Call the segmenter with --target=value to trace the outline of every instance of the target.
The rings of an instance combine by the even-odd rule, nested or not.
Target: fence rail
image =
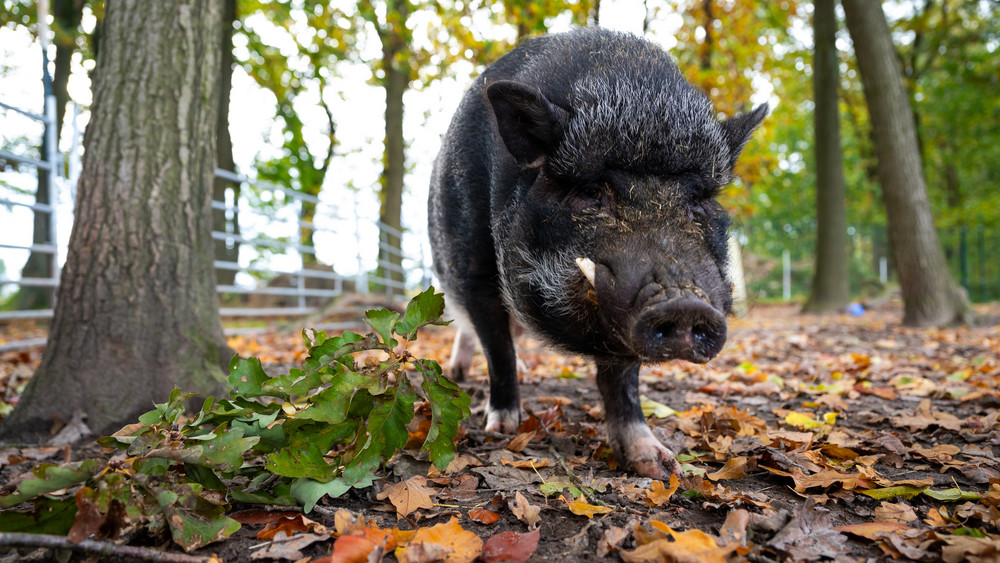
[[[228,319],[314,316],[322,312],[326,303],[348,291],[364,293],[375,290],[394,298],[429,280],[429,270],[422,256],[410,257],[401,248],[410,235],[377,221],[362,222],[353,208],[347,210],[354,218],[352,222],[338,216],[338,210],[320,198],[270,182],[251,179],[229,170],[217,169],[214,176],[228,184],[227,201],[212,201],[211,209],[233,221],[233,233],[213,229],[212,240],[238,250],[228,259],[216,259],[213,264],[220,282],[215,286],[220,298],[220,315]],[[26,220],[23,228],[0,228],[0,259],[31,252],[49,257],[52,277],[19,276],[0,270],[0,300],[13,294],[9,288],[45,288],[54,296],[59,284],[59,245],[55,236],[55,219],[71,216],[72,200],[58,195],[76,190],[64,176],[53,138],[43,141],[42,159],[0,149],[0,161],[12,164],[13,171],[0,169],[0,210],[26,209],[34,214],[33,221],[46,220],[50,227],[47,240],[24,243],[19,239],[32,229]],[[351,241],[357,272],[346,275],[321,266],[316,245],[302,242],[329,234],[339,241]],[[49,133],[55,120],[54,99],[42,115],[0,101],[0,120],[3,110],[15,112],[41,123]],[[29,310],[0,310],[0,321],[51,319],[52,307]],[[31,182],[37,187],[43,170],[51,182],[50,203],[39,203],[25,186]],[[378,227],[380,238],[371,241],[371,250],[378,250],[378,257],[373,259],[362,248],[362,230]],[[44,339],[33,338],[0,343],[0,351],[43,345]],[[246,195],[281,203],[271,210],[263,210],[250,205]],[[267,328],[243,327],[226,329],[227,334],[258,332]],[[303,219],[303,204],[315,207],[315,219]],[[347,327],[344,323],[315,323],[324,330]],[[70,170],[79,170],[80,165],[72,156],[67,165]],[[16,182],[3,180],[18,175],[20,190],[9,188]],[[78,147],[79,139],[73,138],[73,145]],[[396,246],[385,239],[400,241]]]

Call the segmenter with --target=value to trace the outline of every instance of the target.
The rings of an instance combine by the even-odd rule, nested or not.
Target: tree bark
[[[804,312],[824,313],[843,310],[849,299],[849,282],[846,229],[845,186],[839,128],[838,95],[839,76],[836,46],[836,29],[835,0],[815,0],[813,20],[815,49],[813,71],[815,109],[814,113],[817,205],[817,233],[815,269],[809,298],[803,308]]]
[[[219,99],[216,132],[217,142],[216,167],[233,172],[235,167],[228,118],[232,84],[233,60],[233,27],[237,17],[236,0],[223,0],[222,25],[220,37]],[[212,227],[214,231],[223,232],[238,238],[240,234],[238,210],[230,212],[218,209],[212,209]],[[238,262],[239,252],[239,241],[214,240],[214,260],[226,262]],[[225,202],[227,192],[231,189],[234,208],[239,204],[240,184],[215,177],[212,197],[214,201]],[[216,282],[223,285],[233,285],[237,270],[220,268],[216,270]]]
[[[877,170],[887,214],[890,243],[898,273],[904,302],[904,325],[929,326],[972,321],[973,313],[968,298],[956,283],[949,272],[931,214],[911,107],[886,19],[879,3],[868,0],[842,0],[848,28],[853,41],[872,126],[873,142],[877,159]]]
[[[109,433],[158,402],[164,402],[173,387],[208,394],[222,389],[229,351],[223,335],[213,283],[210,200],[215,162],[215,135],[219,74],[221,3],[204,0],[161,2],[121,0],[108,4],[94,83],[92,117],[84,138],[85,152],[76,205],[76,215],[48,342],[40,365],[17,405],[0,430],[3,440],[32,441],[46,436],[55,416],[67,421],[78,409],[86,412],[91,430]]]
[[[405,147],[403,133],[403,97],[409,86],[410,70],[403,59],[409,47],[406,41],[404,25],[409,14],[408,0],[389,2],[386,30],[381,34],[383,46],[383,64],[386,100],[385,119],[385,147],[380,219],[389,229],[382,228],[380,234],[380,268],[387,279],[398,282],[404,282],[401,253],[388,251],[386,246],[399,250],[401,246],[401,239],[392,230],[402,232],[401,212],[405,170]],[[398,293],[399,289],[389,288],[389,293]]]

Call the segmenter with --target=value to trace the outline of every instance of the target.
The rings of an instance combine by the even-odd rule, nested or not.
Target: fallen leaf
[[[619,551],[621,545],[628,536],[630,532],[627,528],[621,528],[614,526],[610,526],[605,531],[598,543],[597,552],[597,558],[604,558],[610,551]]]
[[[743,479],[746,475],[746,471],[747,457],[740,456],[729,459],[723,467],[715,472],[704,475],[714,481],[726,479]]]
[[[520,492],[516,492],[514,502],[508,501],[508,505],[513,514],[520,520],[528,525],[530,530],[537,527],[540,521],[540,507],[532,505],[526,499]]]
[[[886,534],[900,534],[911,529],[910,527],[902,523],[896,522],[872,522],[850,525],[838,526],[834,529],[840,532],[848,533],[871,540],[878,539],[879,536]]]
[[[562,494],[559,499],[566,503],[570,511],[574,514],[588,517],[592,519],[594,515],[614,512],[613,508],[605,506],[598,506],[592,505],[586,502],[586,498],[582,495],[578,499],[570,501],[566,499]]]
[[[417,475],[407,480],[396,483],[388,487],[378,494],[375,498],[382,500],[388,498],[396,509],[398,517],[404,517],[419,509],[431,509],[434,505],[430,495],[436,494],[436,490],[427,486],[426,476]]]
[[[627,563],[666,562],[683,562],[724,563],[728,555],[734,551],[739,546],[735,545],[719,547],[711,536],[699,530],[690,530],[682,532],[677,532],[671,529],[661,522],[653,521],[653,526],[666,532],[671,536],[673,541],[664,538],[656,539],[651,542],[638,546],[634,551],[620,551],[621,558]]]
[[[494,523],[500,519],[500,515],[497,513],[487,509],[481,508],[470,509],[468,514],[471,520],[484,524],[489,525]]]
[[[669,488],[665,487],[662,481],[656,480],[652,481],[651,485],[649,490],[644,491],[646,505],[652,507],[662,506],[668,503],[670,499],[679,487],[679,480],[677,475],[671,475],[669,479]]]
[[[907,524],[917,521],[917,514],[910,505],[900,502],[883,502],[875,508],[875,522],[895,522],[901,524]]]
[[[504,465],[524,469],[533,469],[545,467],[549,466],[550,460],[546,459],[535,459],[513,460],[506,458],[502,458],[500,462]]]
[[[297,513],[290,517],[281,517],[276,519],[269,523],[258,533],[256,537],[263,540],[273,539],[278,533],[283,532],[287,537],[291,537],[297,532],[302,532],[311,531],[320,524],[307,518],[303,515]]]
[[[481,559],[486,562],[503,561],[511,561],[520,562],[527,561],[537,550],[541,530],[537,528],[528,533],[506,532],[501,532],[490,537],[483,546]]]
[[[419,528],[407,545],[396,549],[395,554],[400,563],[421,563],[440,560],[446,563],[470,563],[483,553],[483,541],[472,532],[462,529],[456,518],[452,517],[448,522],[429,527]]]

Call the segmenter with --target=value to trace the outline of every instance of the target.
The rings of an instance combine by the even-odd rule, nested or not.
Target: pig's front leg
[[[638,375],[640,363],[631,361],[597,360],[597,382],[604,403],[606,423],[609,441],[617,458],[640,475],[656,479],[667,479],[671,473],[680,474],[681,470],[673,452],[662,444],[652,433],[646,422],[641,410],[638,394]]]
[[[520,423],[521,413],[517,374],[517,358],[510,328],[510,317],[500,301],[494,298],[484,297],[477,302],[476,313],[472,320],[488,364],[490,387],[485,426],[487,431],[515,433]]]

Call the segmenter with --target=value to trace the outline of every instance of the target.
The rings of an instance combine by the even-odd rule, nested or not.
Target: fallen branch
[[[195,556],[178,553],[172,553],[149,548],[136,547],[93,540],[85,540],[79,543],[73,543],[63,536],[14,532],[0,534],[0,546],[9,547],[32,547],[41,548],[64,549],[102,555],[111,555],[157,562],[174,563],[215,563],[220,560],[214,556]]]

